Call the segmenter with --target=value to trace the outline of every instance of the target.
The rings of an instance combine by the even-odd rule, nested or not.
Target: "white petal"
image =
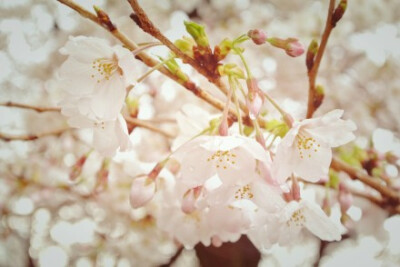
[[[70,37],[69,40],[64,47],[60,49],[60,53],[70,56],[83,63],[87,63],[91,64],[94,59],[101,58],[111,58],[113,53],[112,48],[108,45],[106,40],[98,38],[92,37],[80,36],[75,37]]]
[[[111,79],[100,84],[100,85],[96,90],[95,94],[92,99],[90,106],[94,113],[99,119],[104,120],[111,120],[116,118],[121,110],[124,103],[126,92],[124,85],[121,78],[117,76],[113,76]]]
[[[339,226],[332,221],[323,211],[317,204],[303,200],[301,203],[301,205],[303,208],[304,215],[306,219],[305,223],[304,223],[308,230],[318,237],[322,240],[329,241],[338,241],[341,239],[341,235]]]
[[[99,127],[94,128],[93,139],[93,147],[104,156],[110,157],[114,156],[116,152],[120,145],[119,142],[118,138],[115,132],[115,121],[111,121],[111,122],[104,123],[104,125],[100,123]]]
[[[146,176],[147,177],[142,177],[136,178],[133,180],[130,192],[130,203],[133,208],[138,208],[143,206],[149,202],[153,197],[155,193],[156,189],[155,182],[151,179],[150,179]]]

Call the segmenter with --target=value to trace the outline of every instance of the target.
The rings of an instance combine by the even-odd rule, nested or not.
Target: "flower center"
[[[299,133],[296,137],[296,141],[295,142],[299,152],[300,156],[300,157],[302,160],[307,152],[307,154],[310,159],[312,151],[313,153],[317,152],[319,150],[320,144],[318,144],[314,138],[305,136],[303,133],[303,135]]]
[[[303,226],[306,220],[306,219],[303,214],[302,209],[298,209],[300,210],[295,211],[291,216],[289,220],[288,222],[287,220],[287,225],[290,226]]]
[[[221,151],[219,150],[217,151],[209,157],[207,159],[208,162],[213,161],[216,163],[216,168],[221,168],[226,169],[230,166],[236,164],[236,154],[232,153],[231,153],[228,151]]]
[[[252,199],[254,196],[251,190],[251,188],[249,184],[248,184],[244,186],[243,187],[238,189],[235,193],[235,199]]]
[[[95,59],[92,63],[92,67],[95,71],[95,73],[90,76],[97,79],[97,83],[100,83],[101,79],[104,79],[109,80],[112,75],[117,71],[121,72],[121,71],[117,63],[117,59],[115,55],[114,54],[113,58],[101,58]]]

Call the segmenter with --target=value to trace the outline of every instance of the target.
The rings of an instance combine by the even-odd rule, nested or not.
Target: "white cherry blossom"
[[[318,118],[306,119],[302,121],[293,123],[293,126],[279,144],[274,159],[272,169],[272,175],[278,182],[283,183],[292,173],[310,182],[315,182],[327,175],[332,158],[332,152],[331,147],[336,147],[347,143],[351,141],[355,138],[353,132],[356,128],[355,124],[349,120],[343,120],[339,118],[343,115],[343,110],[334,110]]]
[[[207,180],[215,175],[226,185],[245,185],[254,178],[259,176],[259,167],[262,162],[266,163],[269,158],[269,154],[264,150],[262,146],[253,139],[241,136],[201,136],[190,141],[184,145],[172,156],[177,159],[181,165],[180,181],[185,184],[190,188],[203,185]]]

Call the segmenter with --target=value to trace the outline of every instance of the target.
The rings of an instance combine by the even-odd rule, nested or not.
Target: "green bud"
[[[207,36],[205,32],[205,28],[204,26],[191,21],[185,21],[184,24],[185,24],[186,30],[193,38],[199,47],[208,47],[209,45],[209,41]]]
[[[322,103],[325,95],[325,94],[323,86],[319,85],[317,85],[315,89],[315,93],[313,101],[313,104],[316,110]]]
[[[253,129],[255,128],[251,127],[245,125],[243,129],[244,134],[247,136],[248,136],[255,130]]]
[[[176,40],[174,44],[183,52],[189,56],[193,58],[193,46],[196,44],[192,38],[184,36],[182,39],[180,39]]]
[[[331,169],[329,171],[329,185],[331,188],[338,189],[339,184],[340,180],[339,176],[337,172]]]
[[[235,64],[233,63],[229,63],[222,65],[218,66],[218,71],[221,76],[228,76],[235,77],[239,79],[244,79],[245,77],[245,75],[242,69]]]
[[[314,39],[313,39],[310,44],[307,51],[306,58],[306,65],[309,72],[312,68],[314,64],[314,60],[316,55],[318,51],[319,46],[317,41]]]
[[[347,0],[341,0],[340,2],[334,11],[332,15],[332,18],[331,23],[332,27],[335,27],[337,23],[343,16],[347,8]]]

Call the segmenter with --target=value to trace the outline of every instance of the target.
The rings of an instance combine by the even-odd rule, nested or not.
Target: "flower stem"
[[[140,77],[137,79],[137,83],[138,83],[142,82],[145,79],[151,74],[155,71],[159,69],[161,67],[167,62],[170,60],[172,60],[172,58],[169,58],[165,60],[160,62],[154,66],[148,71]]]
[[[242,118],[240,115],[240,108],[238,99],[236,91],[237,87],[236,84],[238,83],[238,79],[234,80],[233,79],[232,77],[229,77],[229,83],[233,94],[235,105],[236,111],[238,115],[238,117],[239,133],[242,135],[244,135],[243,129],[243,125]]]

